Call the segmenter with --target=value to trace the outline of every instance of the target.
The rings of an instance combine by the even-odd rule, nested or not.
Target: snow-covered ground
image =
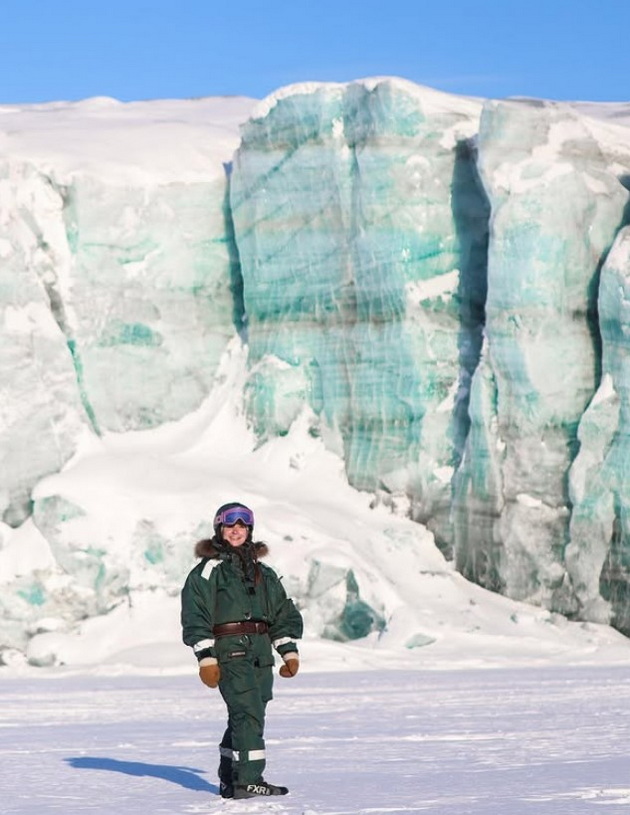
[[[219,798],[216,775],[218,742],[224,726],[224,708],[218,694],[201,685],[193,672],[185,676],[59,676],[46,680],[18,678],[0,679],[0,726],[3,731],[0,767],[3,815],[147,815],[201,815],[212,812],[335,815],[427,812],[442,815],[577,815],[581,813],[620,813],[630,810],[630,782],[627,751],[630,744],[630,667],[623,667],[540,668],[443,671],[383,671],[304,673],[289,682],[278,678],[267,715],[268,780],[289,785],[290,796],[269,800],[225,801]]]
[[[5,815],[201,815],[212,812],[335,815],[429,812],[443,815],[570,815],[587,812],[622,812],[630,808],[630,788],[625,751],[630,742],[630,641],[607,626],[570,622],[558,615],[488,592],[465,581],[438,552],[428,531],[347,486],[340,460],[297,424],[291,433],[254,450],[232,399],[237,390],[227,377],[224,398],[174,426],[89,444],[65,470],[39,486],[81,500],[111,542],[126,540],[126,528],[144,514],[165,525],[237,495],[257,509],[259,536],[271,543],[273,564],[298,588],[311,552],[342,553],[366,587],[374,585],[388,603],[388,629],[352,643],[329,642],[315,635],[326,605],[305,609],[307,635],[301,646],[302,670],[294,680],[277,679],[267,727],[268,780],[289,785],[291,796],[270,801],[224,801],[217,795],[217,746],[226,723],[221,697],[198,682],[194,657],[180,642],[178,597],[162,589],[141,589],[114,610],[64,630],[49,630],[32,638],[30,656],[56,654],[59,663],[37,668],[20,659],[0,668],[0,814]],[[46,562],[46,546],[24,527],[0,553],[0,564],[8,576]],[[181,543],[187,568],[192,567],[191,539]]]

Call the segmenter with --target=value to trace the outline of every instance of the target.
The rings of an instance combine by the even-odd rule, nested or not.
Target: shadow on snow
[[[189,790],[204,791],[219,794],[218,786],[211,784],[198,775],[204,771],[187,767],[167,765],[152,764],[130,761],[124,761],[110,758],[83,756],[63,759],[73,768],[111,771],[139,777],[145,776],[158,778],[181,786]]]

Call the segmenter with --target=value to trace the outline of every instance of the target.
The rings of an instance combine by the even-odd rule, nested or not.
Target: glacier
[[[232,295],[228,281],[231,263],[226,235],[225,171],[205,142],[217,100],[198,106],[181,147],[194,155],[182,164],[173,158],[172,141],[182,130],[173,125],[173,117],[187,115],[185,102],[160,110],[143,102],[127,106],[108,99],[96,99],[75,105],[35,106],[26,113],[9,109],[3,110],[4,143],[0,173],[0,250],[2,257],[5,367],[13,373],[2,383],[7,414],[0,435],[4,471],[0,515],[12,526],[30,516],[30,493],[39,477],[58,470],[73,454],[83,427],[97,434],[150,427],[178,419],[200,405],[209,390],[220,358],[232,333]],[[240,117],[250,104],[235,100],[233,116]],[[23,441],[30,437],[38,438],[37,449]],[[219,146],[228,139],[217,126]]]
[[[487,232],[486,197],[476,181],[471,138],[477,130],[480,106],[465,99],[446,107],[440,94],[421,93],[409,83],[325,87],[279,99],[264,118],[253,118],[244,127],[232,174],[231,205],[242,274],[251,370],[246,396],[254,423],[261,437],[286,432],[305,400],[336,438],[351,483],[361,489],[410,496],[413,516],[430,527],[441,541],[449,541],[449,496],[451,475],[463,434],[453,424],[452,395],[465,388],[461,380],[471,375],[479,350],[484,297]]]
[[[433,611],[417,598],[420,587],[440,606],[423,574],[448,583],[464,609],[469,601],[463,578],[514,600],[574,619],[630,630],[628,446],[629,421],[630,115],[624,107],[527,99],[485,100],[452,96],[393,77],[345,83],[311,83],[283,88],[265,100],[176,100],[122,104],[110,99],[0,109],[0,290],[2,382],[0,516],[0,627],[6,662],[23,652],[34,665],[55,662],[52,632],[76,630],[85,620],[140,605],[147,591],[175,599],[190,559],[189,542],[208,532],[209,505],[238,496],[269,509],[264,531],[315,636],[344,640],[372,637],[412,649],[440,642]],[[326,511],[343,497],[356,511],[356,529]],[[408,565],[408,582],[387,564],[393,552]],[[280,516],[304,534],[282,532]],[[286,552],[287,537],[300,554]]]
[[[467,455],[455,481],[456,550],[459,570],[484,586],[568,613],[576,612],[575,595],[564,564],[572,507],[566,476],[578,449],[577,424],[595,393],[601,375],[602,353],[597,300],[600,270],[618,230],[625,224],[628,195],[608,157],[579,115],[563,107],[510,101],[485,104],[479,135],[479,169],[492,204],[484,348],[473,380]]]

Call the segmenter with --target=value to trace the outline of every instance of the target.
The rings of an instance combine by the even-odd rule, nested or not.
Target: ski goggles
[[[215,519],[215,526],[231,526],[240,521],[247,526],[253,527],[254,523],[254,514],[250,509],[241,506],[239,507],[235,507],[225,510],[217,515]]]

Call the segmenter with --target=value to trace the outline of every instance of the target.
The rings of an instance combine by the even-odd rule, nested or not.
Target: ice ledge
[[[251,119],[263,119],[279,102],[292,96],[311,94],[321,91],[342,94],[351,86],[362,85],[369,91],[374,91],[378,86],[388,84],[421,100],[426,114],[436,114],[444,112],[458,112],[467,117],[478,118],[485,100],[474,97],[460,96],[444,92],[395,76],[377,76],[363,78],[344,83],[328,82],[310,82],[296,83],[280,88],[255,105],[251,113]]]

